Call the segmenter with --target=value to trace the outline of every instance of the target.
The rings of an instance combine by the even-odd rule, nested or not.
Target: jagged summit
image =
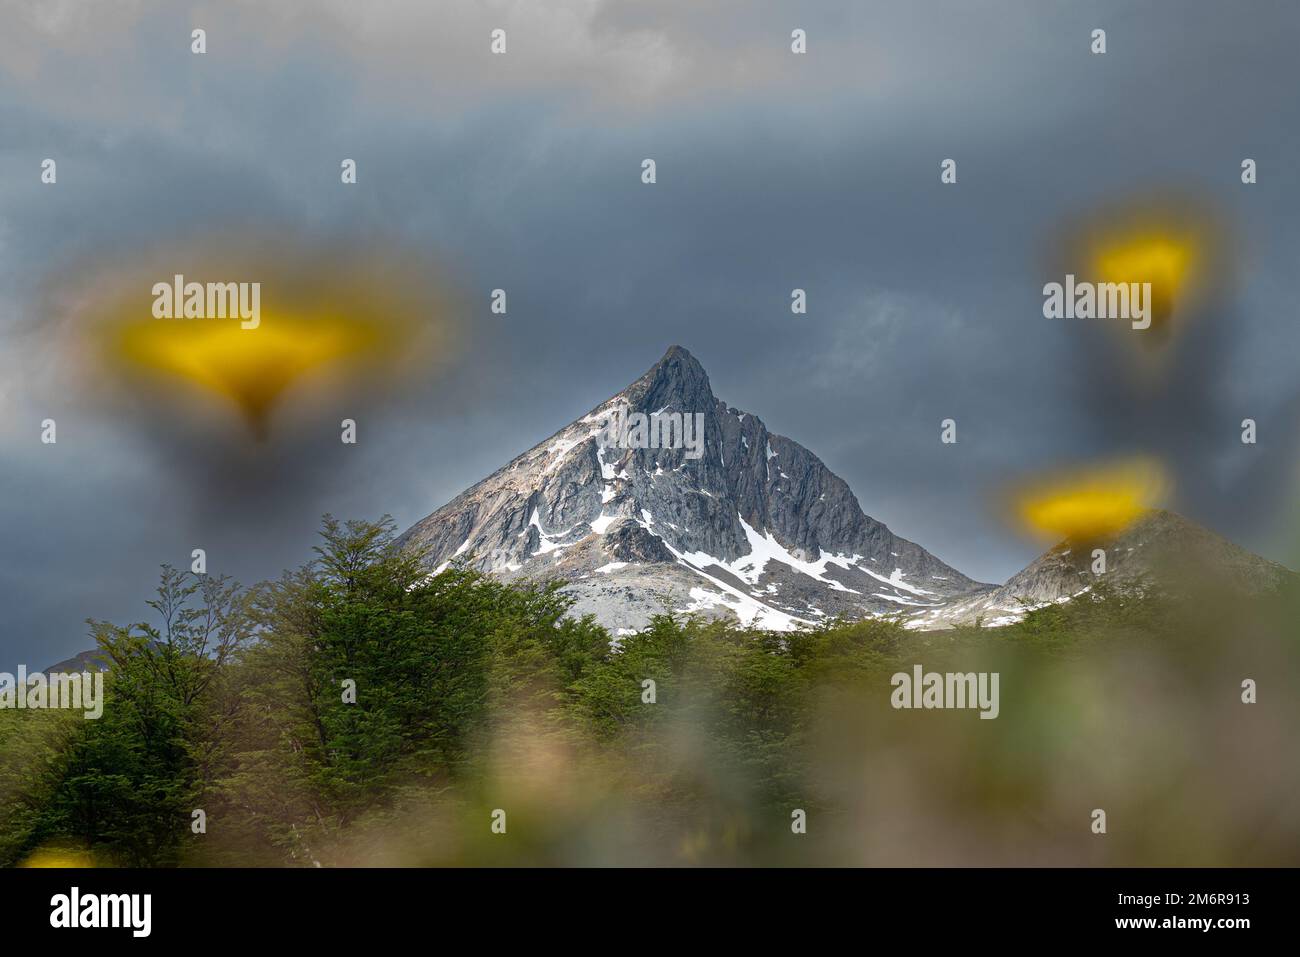
[[[663,609],[724,615],[778,629],[833,617],[921,611],[991,587],[978,584],[864,513],[847,485],[799,443],[769,432],[759,419],[714,397],[705,368],[685,349],[676,345],[631,385],[510,462],[408,530],[402,540],[426,545],[435,571],[456,559],[501,577],[566,578],[579,614],[590,611],[612,628],[638,628]],[[628,448],[609,445],[610,424],[637,413],[662,423],[676,417],[693,443],[648,448],[629,437]]]
[[[660,360],[622,393],[629,397],[640,394],[651,401],[658,399],[678,399],[685,401],[696,399],[706,403],[714,399],[707,374],[703,367],[691,353],[679,345],[671,345]]]

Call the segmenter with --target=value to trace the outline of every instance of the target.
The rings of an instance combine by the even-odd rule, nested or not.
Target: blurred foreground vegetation
[[[1300,861],[1300,813],[1298,596],[1291,591],[1249,600],[1198,582],[1175,597],[1148,584],[1119,591],[1103,586],[1067,604],[1037,609],[1011,627],[915,633],[895,621],[838,622],[789,635],[665,616],[617,644],[594,622],[564,619],[567,603],[554,587],[512,587],[459,567],[429,579],[417,556],[394,548],[391,524],[326,520],[315,560],[279,579],[244,591],[221,578],[164,570],[148,623],[126,627],[92,621],[92,631],[111,664],[102,719],[84,721],[81,712],[0,710],[0,864],[89,861],[102,866],[690,864],[781,865],[1293,865]],[[998,671],[1001,716],[981,721],[976,710],[893,710],[889,676],[917,664],[929,671]],[[1258,704],[1240,700],[1245,678],[1258,682]],[[1107,834],[1090,831],[1094,808],[1107,811]],[[807,834],[792,833],[794,810],[807,813]],[[505,834],[490,828],[497,809],[505,812]],[[655,703],[643,702],[646,678],[654,681]],[[355,682],[355,703],[345,702],[345,679]],[[195,809],[202,809],[206,831],[194,833]]]

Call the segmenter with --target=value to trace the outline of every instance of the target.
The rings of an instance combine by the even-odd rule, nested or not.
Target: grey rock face
[[[574,613],[590,611],[611,628],[640,628],[655,611],[671,610],[730,616],[770,628],[787,628],[828,618],[923,612],[993,588],[971,580],[864,513],[846,484],[800,444],[769,432],[758,417],[729,407],[713,395],[705,369],[685,350],[676,346],[626,389],[518,457],[409,529],[401,540],[428,547],[433,571],[456,559],[502,578],[565,579],[578,602]],[[607,447],[607,426],[617,415],[700,416],[702,445],[697,458],[678,440],[670,447]]]
[[[768,432],[762,421],[715,398],[702,365],[676,345],[644,375],[618,394],[495,472],[408,530],[401,540],[428,546],[431,571],[457,560],[506,579],[565,579],[577,614],[591,613],[614,632],[641,629],[653,614],[668,610],[732,619],[776,630],[837,618],[902,615],[913,629],[945,628],[979,619],[990,626],[1012,622],[1030,607],[1068,600],[1092,586],[1092,547],[1106,547],[1109,574],[1120,580],[1141,575],[1165,575],[1178,564],[1213,570],[1235,586],[1262,591],[1291,573],[1170,512],[1152,511],[1113,539],[1099,543],[1061,542],[1000,587],[975,582],[864,513],[847,485],[799,443]],[[704,426],[698,458],[688,448],[606,447],[605,426],[622,413],[700,415]]]

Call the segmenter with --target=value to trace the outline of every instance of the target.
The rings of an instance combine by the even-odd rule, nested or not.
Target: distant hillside
[[[1022,616],[1026,609],[1067,600],[1089,590],[1097,580],[1092,570],[1094,548],[1106,551],[1106,575],[1113,581],[1131,581],[1140,577],[1164,582],[1212,580],[1246,594],[1257,594],[1275,589],[1296,574],[1280,564],[1260,557],[1173,512],[1153,509],[1116,536],[1087,542],[1066,540],[1049,550],[998,588],[935,610],[909,623],[911,627],[930,628],[972,623],[977,619],[990,626],[1010,623]]]
[[[91,671],[109,671],[109,663],[99,648],[81,652],[70,658],[42,669],[47,674],[72,673],[79,673]]]

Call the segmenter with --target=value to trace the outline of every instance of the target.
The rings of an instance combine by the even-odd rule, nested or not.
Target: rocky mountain
[[[1268,591],[1295,577],[1289,569],[1250,552],[1175,513],[1153,508],[1118,534],[1088,542],[1065,540],[1046,552],[999,588],[952,602],[945,607],[926,611],[908,623],[917,628],[933,628],[972,623],[978,619],[988,626],[998,626],[1019,619],[1028,608],[1069,600],[1089,590],[1097,580],[1093,570],[1095,548],[1105,551],[1105,573],[1111,581],[1124,582],[1140,578],[1153,579],[1164,584],[1198,582],[1210,577],[1216,583],[1240,593],[1256,594]]]
[[[566,579],[576,615],[590,612],[614,631],[637,629],[662,610],[730,617],[770,629],[787,629],[837,616],[859,617],[892,613],[919,614],[991,591],[865,514],[847,484],[800,444],[768,431],[761,420],[714,397],[704,367],[684,349],[675,345],[646,373],[622,391],[501,468],[404,532],[401,541],[426,547],[433,572],[456,560],[506,579]]]
[[[729,618],[777,631],[831,619],[901,614],[911,629],[942,629],[978,621],[989,628],[1012,623],[1034,607],[1067,601],[1094,587],[1093,549],[1106,551],[1106,575],[1121,582],[1141,577],[1166,582],[1212,582],[1246,594],[1266,592],[1297,577],[1288,568],[1254,554],[1173,512],[1152,509],[1117,535],[1091,542],[1063,540],[999,587],[973,581],[864,513],[849,487],[807,449],[767,430],[762,421],[715,398],[703,367],[685,350],[676,346],[633,384],[473,486],[405,532],[398,542],[425,546],[432,574],[457,561],[505,579],[565,579],[577,615],[590,613],[617,634],[639,629],[662,610]],[[674,448],[610,444],[610,422],[618,426],[638,412],[646,416],[698,415],[700,426]],[[48,673],[107,670],[110,664],[97,648],[44,669]]]
[[[999,587],[973,581],[864,513],[849,487],[805,447],[767,430],[761,420],[714,397],[704,368],[686,350],[674,345],[651,369],[625,389],[473,486],[405,532],[400,541],[425,546],[433,573],[456,561],[506,579],[565,579],[577,615],[589,612],[616,633],[639,629],[662,610],[738,619],[744,623],[781,631],[829,619],[901,614],[911,628],[938,629],[981,621],[988,626],[1008,624],[1033,607],[1069,600],[1093,587],[1093,548],[1104,548],[1112,580],[1213,574],[1224,583],[1249,592],[1266,590],[1294,574],[1169,511],[1152,510],[1119,534],[1096,542],[1062,541]],[[682,425],[666,442],[652,442],[626,425],[638,415]]]

